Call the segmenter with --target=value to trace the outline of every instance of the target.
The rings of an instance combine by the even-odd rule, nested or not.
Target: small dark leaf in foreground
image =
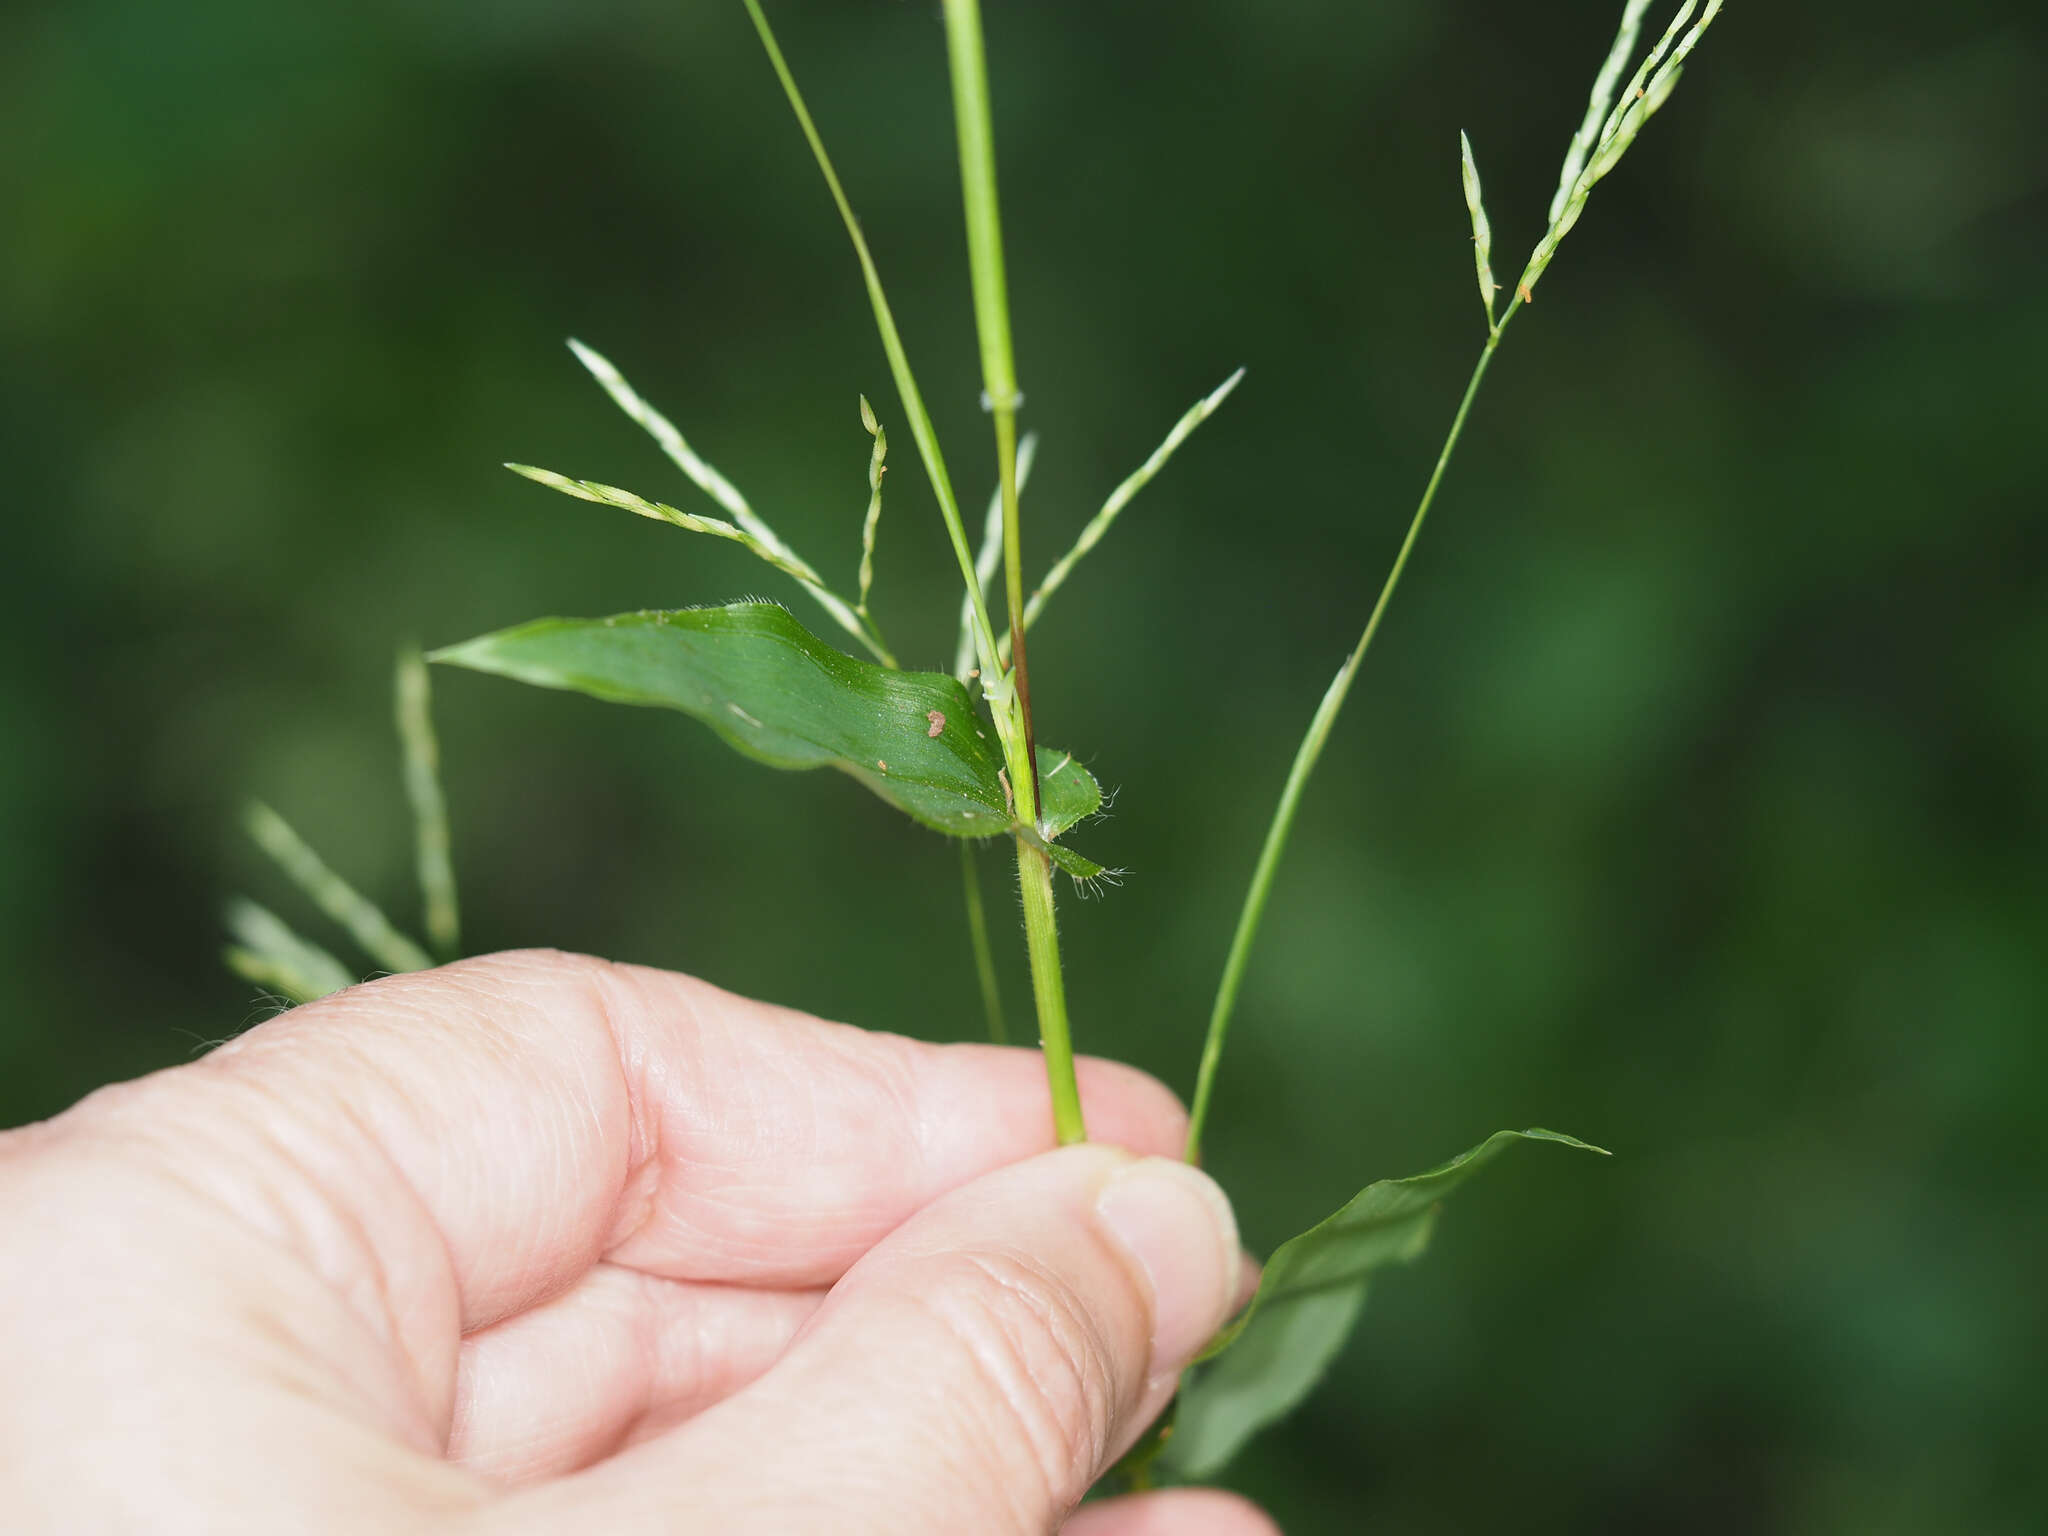
[[[1216,1363],[1197,1367],[1182,1387],[1173,1434],[1164,1451],[1164,1462],[1176,1477],[1192,1481],[1214,1477],[1254,1433],[1288,1413],[1311,1391],[1348,1336],[1363,1305],[1370,1274],[1385,1266],[1413,1261],[1428,1245],[1440,1201],[1515,1141],[1549,1141],[1606,1155],[1604,1150],[1555,1131],[1499,1131],[1475,1148],[1426,1173],[1370,1184],[1331,1217],[1279,1247],[1265,1265],[1258,1291],[1244,1313],[1213,1343],[1203,1357]]]

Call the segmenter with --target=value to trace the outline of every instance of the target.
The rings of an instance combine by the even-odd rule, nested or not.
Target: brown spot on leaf
[[[928,728],[927,734],[929,738],[937,738],[942,734],[946,722],[946,718],[942,711],[932,710],[926,713]]]

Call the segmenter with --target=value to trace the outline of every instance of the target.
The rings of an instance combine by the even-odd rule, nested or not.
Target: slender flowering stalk
[[[1431,476],[1360,637],[1325,694],[1296,755],[1265,838],[1226,959],[1204,1043],[1184,1154],[1189,1163],[1200,1160],[1201,1140],[1214,1091],[1228,1029],[1253,944],[1304,791],[1410,559],[1499,342],[1522,302],[1518,296],[1511,301],[1491,332],[1472,373]]]
[[[1050,569],[1034,591],[1024,609],[1023,628],[1028,630],[1037,620],[1052,595],[1065,583],[1081,560],[1097,546],[1135,496],[1150,483],[1193,432],[1222,406],[1245,376],[1241,367],[1208,395],[1187,410],[1145,462],[1119,485],[1085,526],[1071,548]]]
[[[688,513],[670,505],[645,499],[632,492],[598,482],[573,478],[550,470],[519,463],[508,463],[505,467],[528,480],[578,499],[611,507],[692,532],[702,533],[737,543],[774,568],[808,585],[818,582],[816,572],[782,546],[768,544],[746,529],[721,519]]]
[[[417,879],[421,888],[428,944],[443,961],[454,959],[460,952],[459,904],[452,862],[447,804],[441,781],[439,747],[431,716],[431,684],[426,664],[417,649],[408,649],[399,656],[395,689],[395,713],[402,747],[406,792],[414,812]]]
[[[985,688],[997,680],[996,641],[978,585],[973,580],[973,562],[952,483],[936,434],[907,357],[877,267],[818,130],[758,0],[742,0],[828,188],[859,262],[879,335],[922,463],[926,470],[964,580],[969,584],[976,648],[981,659]],[[1008,720],[996,706],[1001,698],[990,695],[999,733],[1008,728]]]
[[[267,909],[243,898],[230,903],[226,915],[227,926],[236,942],[225,949],[224,957],[230,969],[246,980],[275,992],[294,1003],[308,1003],[351,986],[357,979],[327,949],[304,938]]]
[[[1437,461],[1359,640],[1325,694],[1296,755],[1262,847],[1241,911],[1212,1009],[1192,1103],[1185,1156],[1198,1162],[1225,1040],[1258,928],[1304,791],[1411,556],[1500,341],[1519,308],[1533,300],[1533,287],[1583,212],[1592,188],[1615,168],[1649,118],[1664,104],[1677,82],[1684,61],[1722,8],[1722,0],[1708,0],[1696,23],[1680,37],[1699,0],[1686,0],[1615,104],[1615,84],[1633,53],[1648,0],[1627,0],[1615,41],[1594,82],[1585,119],[1567,150],[1548,228],[1533,250],[1514,294],[1496,323],[1492,315],[1491,234],[1469,141],[1461,135],[1462,179],[1472,225],[1481,294],[1488,306],[1489,334],[1471,374]]]
[[[342,926],[381,968],[396,973],[430,969],[434,961],[417,943],[397,930],[378,908],[329,867],[283,818],[261,802],[247,806],[243,824],[251,837],[326,915]]]
[[[630,498],[637,506],[613,500],[610,504],[695,531],[731,538],[734,527],[747,538],[739,540],[801,584],[842,629],[846,630],[885,665],[896,665],[873,622],[829,588],[813,567],[796,553],[755,510],[733,483],[695,452],[671,420],[642,397],[606,357],[573,338],[567,343],[576,357],[622,411],[653,438],[664,454],[705,494],[732,517],[731,525],[714,518],[690,521],[690,515],[667,508],[651,513],[644,508],[661,505]],[[518,465],[510,465],[517,472],[572,495],[584,494],[558,482],[568,479]],[[583,499],[602,500],[606,498],[586,495]],[[591,482],[567,482],[590,487]]]

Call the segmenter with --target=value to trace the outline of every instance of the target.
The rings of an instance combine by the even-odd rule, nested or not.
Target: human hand
[[[112,1532],[685,1533],[1050,1533],[1078,1536],[1270,1536],[1266,1517],[1226,1494],[1177,1491],[1070,1509],[1170,1397],[1178,1371],[1231,1310],[1241,1263],[1229,1207],[1206,1177],[1169,1161],[1184,1128],[1172,1095],[1132,1068],[1084,1061],[1081,1089],[1097,1144],[1055,1151],[1035,1053],[927,1044],[820,1022],[666,973],[547,953],[517,953],[375,982],[267,1022],[196,1063],[98,1092],[56,1119],[0,1136],[0,1507],[14,1536]]]

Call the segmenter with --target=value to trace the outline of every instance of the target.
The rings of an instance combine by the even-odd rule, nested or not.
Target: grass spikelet
[[[1023,626],[1027,629],[1035,622],[1052,595],[1066,582],[1079,562],[1101,541],[1130,502],[1158,474],[1185,440],[1225,402],[1246,374],[1240,367],[1215,389],[1188,409],[1144,463],[1117,487],[1083,529],[1072,547],[1053,565],[1024,606]]]
[[[864,394],[859,400],[862,423],[873,440],[869,472],[870,500],[863,527],[861,559],[858,580],[858,599],[854,610],[863,621],[869,621],[868,601],[873,577],[873,557],[882,505],[882,483],[886,468],[887,435]]]
[[[1551,223],[1531,255],[1516,288],[1522,302],[1533,302],[1533,291],[1561,243],[1581,217],[1592,188],[1615,169],[1645,123],[1667,101],[1681,74],[1680,66],[1722,9],[1722,0],[1709,0],[1699,19],[1672,49],[1682,29],[1698,7],[1698,0],[1686,0],[1628,83],[1619,103],[1609,107],[1609,72],[1618,73],[1617,58],[1624,62],[1631,51],[1644,6],[1631,0],[1614,47],[1595,87],[1587,121],[1592,122],[1597,109],[1606,111],[1589,161],[1584,155],[1585,128],[1574,138],[1566,156],[1559,197],[1553,201]]]
[[[1680,30],[1689,19],[1697,7],[1697,0],[1686,0],[1632,77],[1619,102],[1613,107],[1605,121],[1599,139],[1599,147],[1604,150],[1620,131],[1623,122],[1633,114],[1638,104],[1644,99],[1646,83],[1651,73],[1670,49]]]
[[[734,521],[771,547],[780,547],[781,541],[729,480],[695,452],[671,421],[642,397],[606,357],[572,337],[566,343],[577,358],[624,413],[650,435],[668,458],[695,484],[730,514]]]
[[[262,802],[252,802],[244,812],[244,826],[253,840],[321,911],[345,929],[377,966],[394,973],[431,969],[433,961],[422,947],[394,927],[382,911],[333,871],[282,817]]]
[[[505,467],[533,482],[578,499],[623,510],[691,532],[702,533],[740,544],[766,563],[797,580],[884,665],[894,667],[898,664],[884,645],[871,622],[864,620],[855,608],[825,586],[815,570],[783,546],[767,544],[750,531],[724,520],[690,513],[605,483],[578,479],[531,465],[507,463]]]
[[[572,337],[568,347],[619,408],[654,439],[663,452],[692,482],[732,517],[732,524],[709,518],[690,520],[691,516],[666,507],[660,512],[643,512],[643,506],[660,506],[619,491],[638,506],[596,495],[583,495],[583,499],[600,501],[696,531],[732,538],[736,530],[756,553],[803,585],[831,617],[888,666],[895,665],[875,632],[761,516],[732,482],[696,453],[670,420],[641,396],[606,357]],[[506,466],[572,496],[583,494],[567,487],[571,484],[607,491],[612,489],[535,471],[524,465]]]
[[[238,943],[225,948],[224,957],[231,970],[245,979],[302,1005],[347,988],[357,980],[329,951],[302,937],[267,909],[248,899],[236,899],[226,908],[226,924]]]
[[[1491,245],[1490,224],[1484,208],[1480,180],[1469,138],[1462,130],[1460,136],[1463,191],[1470,218],[1478,284],[1490,331],[1496,327],[1494,295],[1498,288],[1490,265]]]
[[[1616,88],[1637,46],[1643,16],[1651,0],[1627,0],[1614,42],[1595,79],[1585,117],[1569,145],[1548,215],[1548,225],[1555,226],[1562,215],[1588,159],[1599,140],[1613,102]]]
[[[1682,61],[1721,9],[1722,0],[1709,0],[1704,12],[1659,73],[1650,75],[1698,4],[1687,0],[1631,83],[1621,107],[1610,110],[1615,84],[1632,53],[1648,0],[1628,0],[1615,41],[1597,76],[1586,118],[1568,149],[1549,228],[1532,253],[1514,295],[1494,325],[1476,362],[1436,463],[1357,644],[1327,690],[1298,749],[1247,890],[1215,999],[1192,1103],[1186,1149],[1187,1160],[1197,1162],[1221,1053],[1249,955],[1302,793],[1405,570],[1502,336],[1521,307],[1533,300],[1533,286],[1584,209],[1591,187],[1614,167],[1644,122],[1668,99]],[[1467,203],[1474,206],[1476,235],[1477,174],[1465,145]]]
[[[431,686],[426,663],[416,648],[408,648],[398,655],[395,684],[395,714],[402,747],[405,788],[414,814],[416,865],[429,947],[443,960],[454,958],[460,950],[459,907],[453,870],[447,805],[440,775],[438,742],[431,715]]]

